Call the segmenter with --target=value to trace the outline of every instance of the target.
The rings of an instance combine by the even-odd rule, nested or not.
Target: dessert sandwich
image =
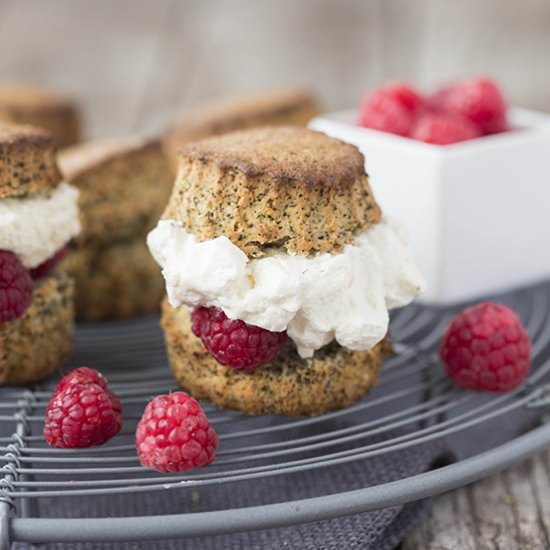
[[[61,367],[71,348],[73,327],[73,284],[69,277],[58,270],[58,264],[66,249],[67,243],[78,234],[80,227],[78,208],[78,191],[70,185],[61,181],[61,174],[56,163],[56,150],[52,136],[39,128],[1,123],[0,128],[0,385],[31,383],[48,377]]]
[[[288,125],[305,126],[318,112],[317,101],[310,92],[300,88],[283,88],[257,94],[222,100],[206,105],[191,112],[166,135],[163,143],[166,154],[174,173],[176,174],[179,160],[178,154],[181,147],[187,143],[233,131],[263,126]]]
[[[249,414],[314,415],[346,406],[366,395],[376,383],[382,360],[391,349],[388,336],[389,310],[412,301],[424,284],[399,228],[383,215],[370,189],[362,154],[354,147],[311,130],[297,127],[269,127],[232,133],[190,144],[182,150],[178,175],[166,210],[147,240],[150,251],[163,270],[167,294],[161,314],[171,368],[180,385],[195,397],[209,400],[219,407],[237,409]]]
[[[57,143],[58,147],[63,148],[78,143],[81,139],[81,117],[79,107],[74,100],[60,93],[43,87],[17,84],[0,84],[0,120],[21,124],[29,124],[46,130],[52,134]]]
[[[154,225],[167,202],[173,181],[158,140],[135,138],[119,138],[106,141],[85,143],[65,150],[58,156],[62,173],[80,192],[79,200],[82,228],[80,235],[72,241],[69,253],[60,267],[75,278],[75,292],[76,318],[81,321],[125,319],[158,311],[164,292],[164,284],[158,267],[149,254],[145,241],[146,234]]]

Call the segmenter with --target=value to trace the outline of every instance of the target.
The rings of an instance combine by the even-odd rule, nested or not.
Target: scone
[[[315,415],[348,405],[366,395],[376,383],[383,358],[390,348],[388,334],[389,310],[412,301],[424,284],[400,229],[383,216],[370,188],[361,153],[355,147],[302,127],[268,127],[238,132],[190,144],[182,151],[176,183],[162,219],[148,236],[148,247],[163,271],[168,295],[161,314],[171,368],[180,385],[199,398],[250,414]]]
[[[288,88],[215,102],[198,109],[190,113],[174,128],[167,135],[164,140],[164,149],[174,173],[178,166],[178,152],[181,147],[189,142],[238,130],[269,125],[290,125],[305,126],[318,112],[317,100],[308,91],[298,88]]]
[[[7,84],[0,84],[0,120],[23,124],[30,124],[44,129],[51,133],[55,139],[58,147],[62,148],[78,143],[81,138],[81,120],[79,108],[74,100],[60,93],[42,87],[25,85]]]
[[[0,124],[0,385],[32,383],[47,377],[61,367],[71,348],[73,327],[73,283],[67,276],[56,271],[58,262],[65,252],[68,242],[78,234],[80,227],[78,208],[78,191],[67,183],[60,182],[61,176],[55,160],[54,139],[43,130],[27,126]]]
[[[79,319],[87,321],[130,318],[158,311],[164,292],[164,283],[158,266],[151,257],[146,245],[144,236],[133,240],[118,242],[102,247],[77,247],[70,252],[62,263],[62,269],[73,278],[78,291],[75,297],[75,306]]]
[[[80,235],[72,242],[70,252],[60,267],[74,277],[76,284],[76,320],[96,320],[125,319],[154,312],[159,309],[163,294],[163,286],[159,268],[148,254],[144,238],[166,205],[173,181],[158,140],[146,140],[138,138],[123,138],[93,143],[88,143],[67,149],[60,154],[59,161],[64,177],[80,190],[79,200],[82,228]]]

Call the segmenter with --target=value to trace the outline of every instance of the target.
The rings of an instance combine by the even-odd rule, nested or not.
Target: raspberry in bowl
[[[550,226],[547,205],[550,200],[546,174],[550,173],[550,115],[508,106],[502,86],[482,76],[452,83],[437,91],[414,92],[424,100],[415,110],[410,135],[405,136],[361,126],[369,122],[359,118],[363,107],[321,115],[310,122],[310,127],[357,146],[366,157],[373,190],[388,216],[394,216],[402,222],[411,242],[413,254],[427,280],[426,290],[421,297],[424,302],[449,303],[468,301],[477,297],[527,284],[550,276],[550,255],[539,253],[546,249]]]
[[[9,159],[10,163],[2,163],[0,167],[0,348],[2,352],[2,368],[0,376],[0,385],[32,383],[48,377],[61,367],[71,348],[73,325],[73,285],[69,277],[55,269],[60,253],[71,239],[78,234],[80,227],[77,199],[78,191],[63,181],[56,163],[56,152],[53,138],[46,132],[33,127],[10,124],[0,124],[0,157]],[[9,169],[17,164],[18,170]]]
[[[183,150],[174,192],[163,217],[148,235],[148,245],[165,278],[167,298],[163,305],[162,321],[171,369],[181,386],[198,399],[207,399],[219,407],[237,409],[249,414],[314,415],[346,406],[365,396],[377,381],[380,366],[388,350],[389,310],[412,302],[424,284],[407,245],[397,223],[384,216],[370,188],[362,154],[354,147],[305,128],[270,127],[233,133],[191,144]]]

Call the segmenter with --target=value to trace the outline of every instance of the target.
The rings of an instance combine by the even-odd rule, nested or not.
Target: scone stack
[[[158,267],[149,255],[145,242],[145,235],[155,223],[166,204],[172,187],[173,179],[162,153],[159,141],[136,138],[120,138],[106,141],[86,143],[67,149],[60,154],[59,162],[64,177],[80,190],[80,207],[82,232],[71,244],[71,250],[60,266],[76,280],[76,316],[79,321],[125,319],[158,311],[163,294],[163,282]]]
[[[73,285],[69,278],[57,271],[57,264],[66,252],[67,243],[78,234],[80,227],[78,209],[78,191],[68,184],[61,182],[61,175],[56,162],[56,151],[53,136],[35,127],[6,124],[0,124],[0,385],[31,383],[50,376],[62,365],[71,348],[73,324]]]
[[[346,406],[365,395],[377,380],[383,358],[390,348],[388,336],[389,309],[409,303],[424,284],[399,230],[383,216],[369,186],[363,157],[355,147],[303,128],[269,127],[228,134],[188,145],[181,154],[177,181],[162,219],[148,237],[148,245],[165,276],[167,296],[161,315],[171,367],[179,383],[196,397],[208,399],[220,407],[235,408],[250,414],[314,415]]]

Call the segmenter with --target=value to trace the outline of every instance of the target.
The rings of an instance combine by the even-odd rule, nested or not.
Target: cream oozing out
[[[78,206],[78,197],[79,191],[68,183],[61,183],[47,195],[33,196],[25,198],[8,198],[0,199],[0,250],[7,250],[17,255],[25,267],[34,268],[50,258],[70,240],[80,232],[80,226]]]
[[[368,350],[382,340],[387,333],[389,320],[388,310],[410,303],[424,286],[424,280],[413,261],[407,242],[398,226],[385,218],[381,222],[368,228],[337,254],[324,253],[307,257],[280,252],[258,259],[250,259],[225,236],[201,242],[193,235],[186,232],[179,222],[169,219],[161,220],[148,236],[147,242],[153,256],[162,269],[166,284],[168,300],[173,307],[215,306],[221,308],[227,316],[274,331],[285,331],[296,344],[300,357],[311,357],[315,351],[336,339],[340,345],[355,351]]]

